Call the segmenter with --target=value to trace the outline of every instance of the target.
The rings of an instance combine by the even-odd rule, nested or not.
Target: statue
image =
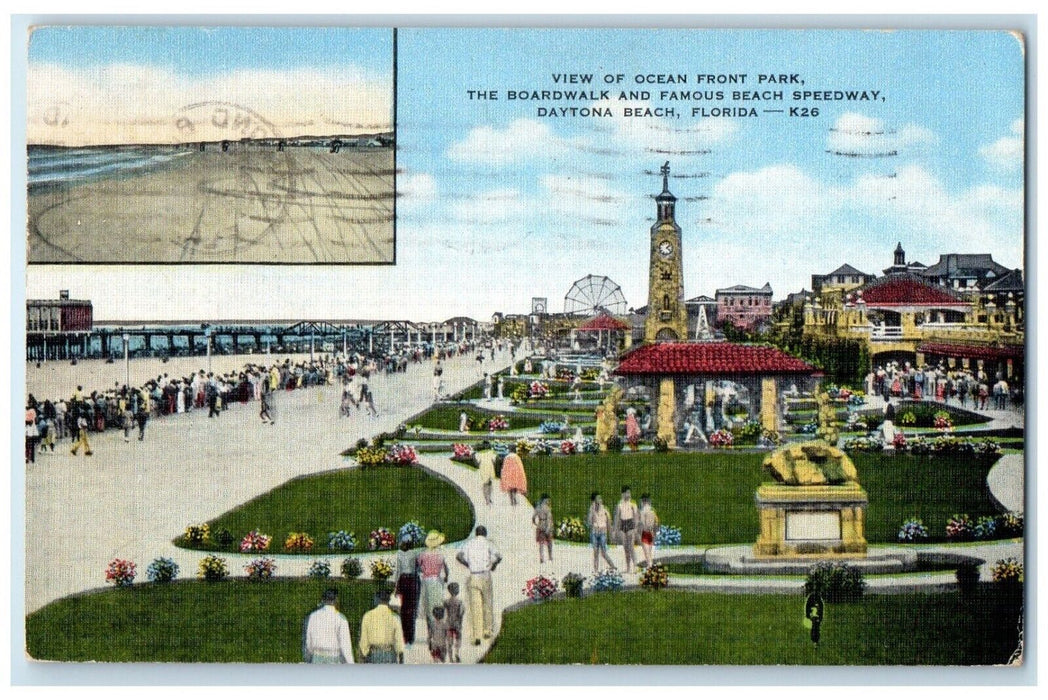
[[[772,476],[778,483],[791,486],[834,485],[858,482],[857,470],[849,457],[839,448],[816,441],[787,446],[774,451],[767,456],[762,464],[763,470]]]
[[[819,392],[817,396],[818,411],[817,416],[818,427],[816,436],[827,444],[835,447],[838,442],[840,433],[839,428],[839,423],[836,418],[836,409],[830,400],[828,394],[824,392]]]
[[[616,387],[604,398],[603,402],[596,410],[596,438],[600,451],[606,452],[608,439],[617,434],[618,421],[617,416],[617,407],[622,395],[622,388]]]

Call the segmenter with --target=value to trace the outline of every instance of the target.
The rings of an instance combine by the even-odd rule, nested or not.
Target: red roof
[[[629,325],[607,314],[600,314],[579,327],[578,330],[583,331],[613,330],[625,330],[630,328]]]
[[[921,343],[916,351],[926,354],[975,359],[988,359],[992,360],[1012,358],[1021,358],[1024,354],[1024,348],[1020,346],[1010,346],[998,347],[937,343]]]
[[[877,282],[862,289],[862,298],[867,305],[922,306],[952,306],[967,305],[967,302],[940,288],[910,277],[899,277],[882,282]]]
[[[642,346],[626,355],[614,372],[621,375],[706,374],[740,375],[785,374],[814,374],[817,370],[807,363],[773,347],[722,342],[703,343],[662,343]]]

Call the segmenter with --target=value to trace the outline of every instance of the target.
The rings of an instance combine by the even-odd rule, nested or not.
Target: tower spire
[[[676,198],[668,189],[668,176],[670,171],[669,160],[661,167],[660,171],[663,177],[663,189],[661,193],[656,196],[658,221],[674,220],[675,214],[674,210]]]

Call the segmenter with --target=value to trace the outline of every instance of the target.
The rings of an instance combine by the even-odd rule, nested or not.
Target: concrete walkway
[[[104,568],[114,556],[136,560],[143,580],[147,563],[159,556],[171,557],[180,565],[182,577],[194,577],[201,553],[177,548],[169,540],[192,522],[203,522],[297,476],[347,466],[337,453],[360,438],[391,430],[432,403],[431,365],[411,364],[407,373],[375,376],[370,382],[381,415],[372,419],[357,411],[347,418],[338,418],[338,386],[276,394],[276,426],[259,423],[256,404],[236,405],[214,420],[204,410],[151,421],[144,442],[124,443],[118,430],[95,436],[93,457],[71,457],[67,441],[26,468],[26,612],[31,612],[57,598],[104,585]],[[554,561],[539,565],[530,503],[522,498],[516,507],[496,488],[494,505],[485,506],[477,472],[438,454],[423,454],[424,467],[457,483],[474,505],[477,517],[504,558],[493,577],[497,633],[501,626],[501,609],[523,601],[522,589],[528,579],[543,573],[559,582],[569,572],[592,574],[592,552],[587,545],[555,543]],[[705,591],[761,593],[801,591],[804,579],[797,577],[675,576],[672,585]],[[1022,509],[1022,455],[1011,455],[1001,459],[988,479],[993,496],[1007,509]],[[479,368],[474,356],[459,356],[445,363],[444,379],[450,394],[480,380],[483,371],[501,370],[509,364],[508,352]],[[870,592],[941,588],[954,584],[954,572],[867,577]],[[1011,556],[1022,559],[1023,543],[1010,541],[983,544],[930,546],[921,548],[982,558],[984,580],[995,560]],[[302,576],[315,559],[328,559],[334,571],[343,557],[318,554],[314,557],[276,556],[279,576]],[[417,623],[417,642],[406,653],[407,663],[429,663],[424,617]],[[476,647],[470,643],[468,609],[461,661],[475,664],[490,648],[491,639]],[[453,560],[459,542],[444,545],[452,579],[465,591],[466,569]],[[707,547],[674,547],[655,552],[658,556],[704,555]],[[223,554],[233,575],[241,575],[250,555]],[[611,547],[612,560],[623,567],[622,547]],[[388,552],[361,557],[366,570],[371,558],[393,556]],[[637,584],[637,574],[624,574],[626,585]],[[351,621],[354,638],[359,630],[359,621]]]

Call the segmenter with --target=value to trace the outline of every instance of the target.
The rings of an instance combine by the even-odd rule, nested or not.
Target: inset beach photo
[[[28,254],[29,263],[133,263],[377,264],[394,262],[394,221],[393,30],[389,28],[217,27],[47,27],[36,27],[30,38],[27,82]]]

